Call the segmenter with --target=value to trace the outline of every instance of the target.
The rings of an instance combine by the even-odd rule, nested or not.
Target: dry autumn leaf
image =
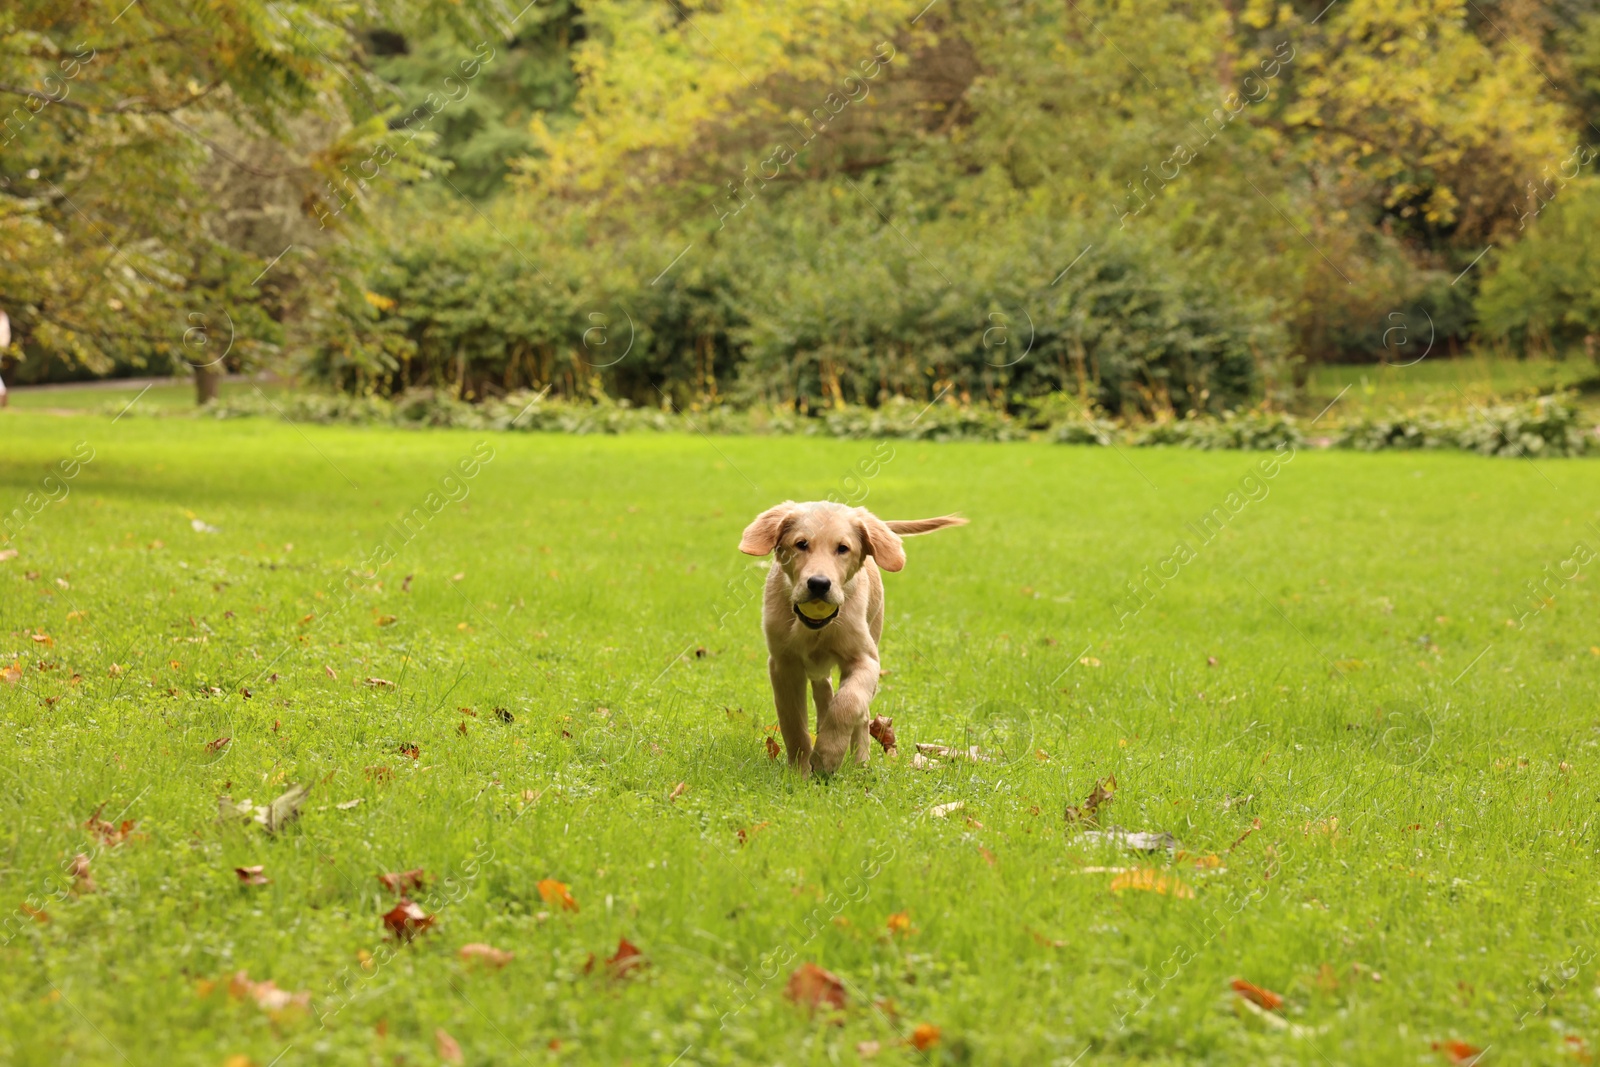
[[[1169,875],[1153,868],[1136,868],[1119,874],[1111,881],[1110,888],[1113,892],[1120,892],[1131,889],[1171,896],[1182,899],[1189,899],[1194,897],[1193,889],[1183,883],[1174,875]]]
[[[673,802],[687,790],[687,783],[683,781],[679,781],[669,794],[668,798],[669,802]]]
[[[979,746],[973,745],[963,750],[939,743],[917,743],[915,747],[918,753],[928,757],[937,757],[953,759],[966,759],[973,762],[993,762],[993,757],[983,753]]]
[[[99,818],[106,804],[101,804],[83,824],[109,848],[119,845],[130,837],[136,824],[134,820],[125,820],[118,826]]]
[[[241,885],[263,885],[271,883],[271,879],[263,875],[264,867],[260,864],[255,866],[234,868],[235,873]]]
[[[442,1028],[437,1028],[435,1032],[436,1050],[441,1060],[448,1064],[459,1065],[464,1063],[463,1051],[457,1041]]]
[[[22,676],[22,670],[18,664],[14,663],[4,668],[0,673],[0,677],[8,684],[15,685],[19,683]]]
[[[514,953],[496,948],[485,943],[470,943],[461,947],[458,952],[459,956],[466,962],[478,961],[496,969],[506,966],[514,957]]]
[[[782,750],[780,746],[773,737],[767,736],[764,740],[765,747],[769,760],[775,760],[780,754]]]
[[[615,977],[625,977],[636,968],[641,968],[649,964],[639,949],[624,938],[619,938],[616,952],[606,960],[608,971]]]
[[[429,879],[422,867],[401,872],[391,872],[378,875],[377,879],[390,891],[403,897],[408,895],[411,890],[422,888]]]
[[[836,975],[811,962],[806,962],[793,973],[785,989],[785,996],[795,1003],[813,1010],[824,1004],[837,1009],[844,1009],[846,1001],[843,983]]]
[[[886,921],[886,925],[891,934],[908,934],[914,931],[910,923],[909,912],[902,911],[890,914]]]
[[[910,1044],[920,1051],[925,1052],[938,1044],[941,1036],[940,1028],[932,1024],[925,1023],[916,1026],[910,1039]]]
[[[420,906],[406,898],[402,898],[393,909],[383,915],[383,923],[401,942],[408,942],[433,925],[437,916],[427,914]]]
[[[752,837],[763,829],[770,825],[768,822],[764,821],[754,825],[748,829],[740,828],[735,831],[741,846],[745,845]]]
[[[1441,1042],[1432,1042],[1432,1050],[1442,1053],[1455,1067],[1474,1067],[1483,1054],[1483,1050],[1458,1039],[1453,1039]]]
[[[96,893],[97,887],[92,878],[90,871],[90,861],[87,855],[80,853],[74,856],[70,869],[71,874],[74,880],[73,893]]]
[[[579,911],[579,904],[570,893],[568,885],[557,880],[548,878],[538,882],[538,890],[543,901],[549,904],[559,904],[563,909],[575,912]]]
[[[895,752],[897,743],[894,731],[892,718],[879,716],[873,718],[869,724],[869,733],[872,738],[879,742],[886,754],[891,754]]]
[[[256,982],[251,980],[247,971],[240,970],[231,977],[229,985],[229,994],[238,999],[252,998],[263,1010],[278,1011],[291,1006],[310,1008],[310,993],[306,991],[294,993],[279,988],[271,980]]]
[[[1253,984],[1241,978],[1232,979],[1231,986],[1237,994],[1260,1007],[1270,1011],[1279,1010],[1285,999],[1279,994]]]
[[[1081,805],[1068,805],[1065,810],[1065,818],[1068,823],[1083,823],[1089,825],[1096,825],[1099,808],[1111,801],[1117,788],[1117,783],[1114,775],[1108,777],[1103,781],[1097,781],[1094,787]]]

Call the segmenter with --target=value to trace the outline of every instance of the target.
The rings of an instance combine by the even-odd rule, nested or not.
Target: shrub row
[[[784,408],[718,406],[703,411],[669,412],[599,397],[587,403],[553,399],[540,393],[518,392],[476,404],[464,402],[441,390],[411,390],[393,400],[303,391],[274,402],[257,397],[234,398],[201,408],[200,416],[221,419],[267,416],[308,423],[594,434],[653,432],[820,436],[845,439],[888,438],[939,441],[1001,441],[1043,438],[1066,444],[1179,447],[1203,450],[1273,450],[1284,444],[1361,450],[1458,449],[1496,456],[1576,456],[1600,449],[1595,427],[1586,426],[1569,395],[1553,395],[1455,410],[1428,408],[1310,424],[1282,412],[1251,411],[1137,423],[1112,420],[1085,409],[1059,394],[1030,404],[1026,415],[1015,417],[987,408],[949,403],[919,404],[895,398],[876,408],[849,406],[804,415]]]

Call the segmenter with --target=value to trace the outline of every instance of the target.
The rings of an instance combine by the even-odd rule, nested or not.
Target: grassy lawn
[[[53,411],[118,412],[137,398],[141,410],[158,409],[181,412],[195,407],[196,391],[192,379],[179,378],[145,388],[143,384],[109,381],[85,385],[72,385],[39,388],[24,386],[11,388],[8,405],[21,411]],[[224,400],[255,397],[257,388],[276,401],[285,391],[284,387],[276,383],[259,384],[254,382],[226,380],[219,384],[219,397]]]
[[[0,567],[1,663],[19,668],[0,695],[8,742],[0,755],[0,1062],[20,1064],[434,1064],[535,1064],[857,1063],[878,1046],[875,1063],[1450,1063],[1446,1041],[1488,1050],[1482,1063],[1576,1063],[1600,1037],[1594,814],[1600,790],[1600,639],[1588,571],[1532,600],[1525,587],[1599,541],[1600,463],[1424,454],[1301,453],[1256,482],[1209,544],[1189,528],[1240,488],[1261,454],[665,436],[598,439],[47,416],[16,411],[0,418],[0,505],[69,492],[31,517]],[[965,512],[970,527],[909,541],[906,571],[890,577],[880,714],[893,716],[901,753],[827,780],[799,781],[766,753],[773,715],[754,593],[762,574],[734,546],[759,509],[858,487],[885,517]],[[1099,822],[1176,835],[1181,852],[1136,854],[1090,839],[1062,813],[1112,774],[1117,787]],[[276,833],[218,816],[218,795],[265,804],[297,782],[311,787],[299,819]],[[411,897],[435,922],[408,946],[385,935],[395,898],[377,876],[420,867],[431,879]],[[844,1007],[809,1013],[784,996],[792,972],[809,961],[839,976]],[[993,760],[913,767],[914,741],[980,746]],[[229,992],[238,971],[310,999],[303,1007]],[[1253,1012],[1229,985],[1238,977],[1284,996],[1280,1011]],[[43,480],[81,441],[94,455],[68,483]],[[1126,587],[1147,568],[1174,576],[1137,608]],[[393,555],[372,580],[345,581],[385,538]],[[470,942],[516,953],[502,969],[460,956]],[[645,966],[608,965],[622,938],[640,949]],[[271,883],[244,886],[234,869],[257,864]],[[69,872],[84,854],[94,889]],[[879,451],[876,477],[851,479]],[[1181,537],[1195,558],[1170,564]]]
[[[1476,403],[1578,387],[1586,382],[1593,386],[1600,369],[1580,352],[1565,360],[1538,359],[1516,360],[1493,357],[1484,353],[1452,359],[1433,357],[1409,365],[1371,364],[1360,365],[1326,364],[1313,366],[1306,385],[1306,405],[1312,413],[1342,394],[1340,413],[1348,415],[1363,407],[1376,413],[1422,405],[1458,408],[1469,402]],[[1589,409],[1597,407],[1591,390],[1582,398]]]

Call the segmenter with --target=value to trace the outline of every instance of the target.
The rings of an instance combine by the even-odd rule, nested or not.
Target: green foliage
[[[1135,428],[1130,436],[1131,443],[1138,445],[1172,445],[1201,450],[1231,449],[1271,451],[1285,445],[1295,447],[1304,444],[1305,436],[1296,419],[1283,413],[1260,411],[1226,412],[1219,418],[1197,418],[1159,421]]]
[[[1362,451],[1455,448],[1497,457],[1580,456],[1596,448],[1595,428],[1585,423],[1569,395],[1552,395],[1522,401],[1446,411],[1427,407],[1380,417],[1365,417],[1339,426],[1333,445]]]
[[[1588,341],[1593,350],[1593,336],[1600,333],[1600,251],[1595,238],[1600,231],[1600,183],[1591,178],[1563,188],[1530,228],[1527,238],[1502,252],[1497,267],[1484,283],[1477,304],[1485,334],[1516,346],[1561,351]]]

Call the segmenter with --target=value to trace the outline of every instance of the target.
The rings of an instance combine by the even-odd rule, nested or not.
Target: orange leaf
[[[769,735],[765,739],[765,747],[769,760],[774,760],[778,757],[782,750],[778,743],[773,737]]]
[[[925,1023],[918,1025],[914,1030],[910,1042],[918,1051],[926,1051],[939,1043],[941,1034],[940,1028],[932,1024]]]
[[[687,790],[687,783],[683,781],[679,781],[670,793],[668,798],[669,802],[673,802]]]
[[[30,636],[34,642],[41,643],[53,647],[55,642],[50,635],[43,633],[36,633]]]
[[[22,671],[20,667],[17,663],[13,663],[0,672],[0,677],[8,684],[15,685],[19,683],[22,676]]]
[[[1266,1010],[1279,1010],[1285,999],[1279,994],[1253,984],[1241,978],[1237,978],[1231,981],[1232,988],[1243,998]]]
[[[538,890],[542,899],[547,903],[554,904],[559,903],[563,909],[575,912],[579,910],[579,904],[570,893],[568,885],[554,879],[543,879],[538,884]]]
[[[838,1009],[845,1008],[845,993],[842,981],[837,976],[813,963],[807,961],[793,973],[785,990],[785,995],[794,1002],[814,1010],[823,1003]]]
[[[431,926],[436,920],[436,916],[427,914],[421,907],[403,896],[395,907],[383,915],[384,924],[401,942],[408,942]]]
[[[465,961],[480,960],[486,964],[497,969],[506,966],[514,957],[514,953],[499,949],[485,943],[470,943],[461,947],[458,954]]]
[[[744,828],[740,828],[735,830],[741,846],[745,845],[758,832],[770,825],[767,821],[763,821],[749,828],[748,831]]]
[[[1180,898],[1194,898],[1194,891],[1184,884],[1175,876],[1169,876],[1153,868],[1136,868],[1117,875],[1110,884],[1110,889],[1115,892],[1132,889]]]
[[[44,910],[35,908],[25,902],[19,906],[22,913],[42,924],[50,922],[50,917]]]
[[[404,897],[412,890],[422,888],[428,880],[426,873],[423,869],[418,868],[400,872],[393,872],[377,875],[378,880],[390,891]]]
[[[634,968],[649,965],[638,948],[624,938],[619,938],[617,950],[606,962],[609,970],[615,977],[624,977]]]
[[[904,934],[912,931],[908,912],[893,913],[888,916],[886,924],[891,933]]]
[[[1483,1054],[1483,1050],[1458,1039],[1452,1039],[1442,1042],[1432,1042],[1432,1049],[1442,1053],[1455,1067],[1472,1067]]]
[[[442,1028],[437,1028],[435,1032],[436,1049],[440,1059],[449,1064],[457,1065],[465,1063],[463,1053],[457,1041]]]

